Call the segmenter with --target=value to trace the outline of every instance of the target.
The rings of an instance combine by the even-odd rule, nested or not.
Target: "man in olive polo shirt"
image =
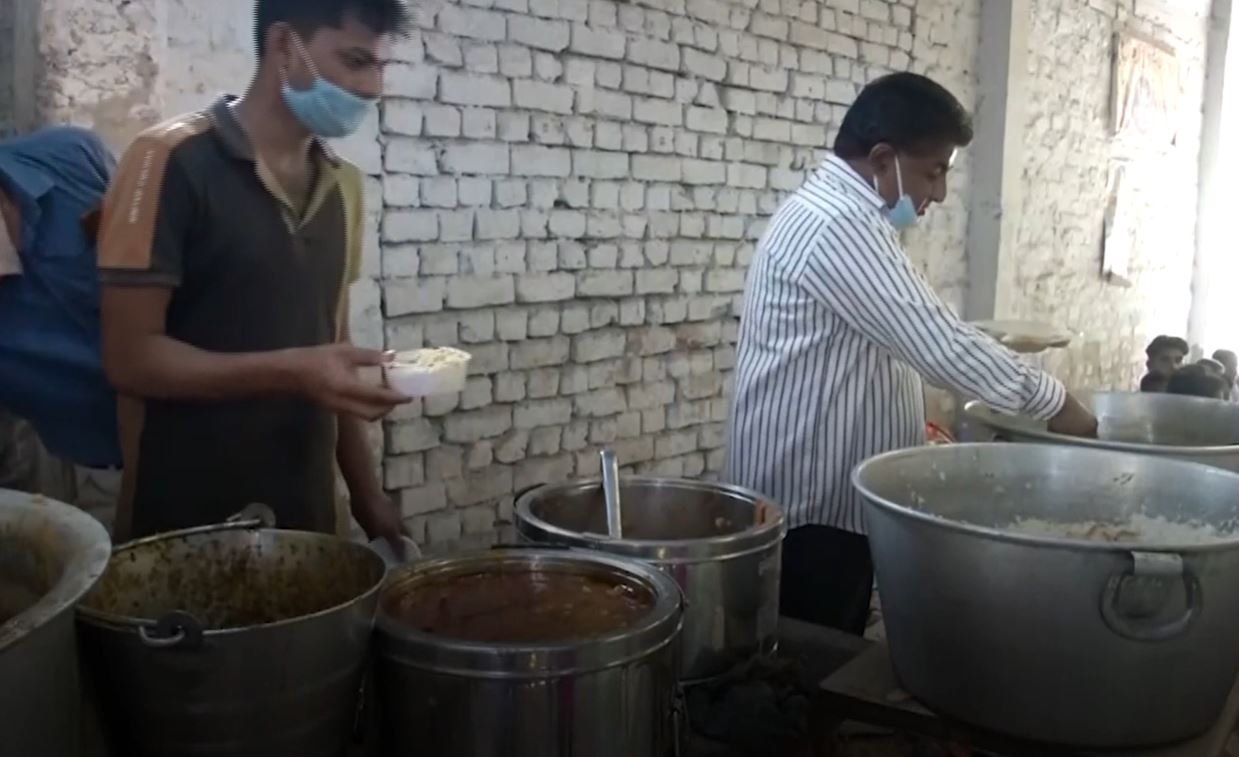
[[[350,490],[352,512],[370,536],[397,537],[400,517],[383,491],[365,439],[364,420],[378,418],[408,398],[359,379],[358,367],[380,364],[383,354],[348,344],[347,286],[357,278],[362,238],[362,190],[359,170],[337,157],[321,140],[353,132],[382,92],[382,69],[392,37],[408,28],[408,10],[400,0],[257,0],[255,16],[259,59],[255,77],[242,99],[224,97],[205,111],[170,120],[143,133],[125,154],[104,202],[99,244],[104,365],[121,396],[119,417],[126,476],[116,522],[119,539],[220,521],[253,501],[271,505],[281,527],[339,532],[346,525],[335,509],[334,471],[337,461]]]

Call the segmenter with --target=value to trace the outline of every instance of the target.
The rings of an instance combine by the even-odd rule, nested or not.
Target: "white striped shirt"
[[[924,443],[925,425],[922,377],[936,385],[984,400],[998,410],[1046,419],[1059,412],[1066,396],[1062,385],[956,317],[911,264],[885,214],[883,200],[846,162],[830,155],[777,210],[761,240],[748,276],[728,430],[726,480],[757,490],[784,507],[792,526],[814,523],[865,533],[860,499],[849,481],[854,466],[874,454]]]

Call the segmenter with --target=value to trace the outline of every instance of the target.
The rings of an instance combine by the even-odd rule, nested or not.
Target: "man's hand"
[[[330,410],[351,415],[368,420],[375,420],[384,416],[397,406],[409,402],[410,398],[389,388],[366,383],[359,375],[358,368],[381,365],[384,361],[384,353],[374,350],[362,349],[343,342],[314,347],[291,350],[289,354],[293,379],[300,393]]]
[[[1088,438],[1096,438],[1098,431],[1098,422],[1095,416],[1072,395],[1068,393],[1062,408],[1049,422],[1048,427],[1050,432]]]
[[[382,538],[387,541],[396,556],[401,560],[405,559],[405,546],[402,538],[405,534],[399,511],[390,498],[383,494],[375,494],[362,497],[354,497],[351,501],[351,512],[370,539]]]

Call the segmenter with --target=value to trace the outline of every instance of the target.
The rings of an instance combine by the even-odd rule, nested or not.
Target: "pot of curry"
[[[419,562],[392,573],[380,599],[375,646],[375,684],[385,755],[415,754],[419,757],[664,757],[671,754],[675,740],[677,639],[681,626],[681,593],[670,577],[644,564],[589,552],[561,549],[501,548],[490,551]]]
[[[77,755],[79,748],[79,675],[72,607],[102,574],[110,552],[110,540],[102,525],[79,509],[40,496],[0,489],[0,714],[0,753],[7,755]]]
[[[685,596],[684,630],[681,637],[681,681],[692,681],[716,676],[753,657],[774,652],[778,619],[779,578],[784,517],[780,509],[752,490],[716,482],[631,476],[620,478],[619,493],[622,503],[622,539],[610,538],[602,483],[597,479],[545,485],[520,495],[515,504],[516,533],[529,542],[579,547],[648,562],[676,579]]]
[[[382,558],[367,547],[325,534],[275,529],[270,511],[258,506],[227,523],[157,535],[116,547],[102,579],[78,606],[78,624],[84,661],[93,680],[111,753],[120,757],[269,757],[273,755],[336,757],[343,753],[353,731],[379,591],[386,569]]]

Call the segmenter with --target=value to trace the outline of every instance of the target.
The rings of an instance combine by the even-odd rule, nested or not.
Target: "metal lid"
[[[104,527],[94,518],[75,507],[40,496],[0,489],[0,552],[12,559],[24,560],[30,558],[4,542],[14,540],[30,545],[45,569],[57,576],[48,591],[34,603],[6,621],[0,621],[0,654],[21,642],[30,633],[61,613],[70,609],[98,580],[105,570],[111,550],[110,540]],[[0,558],[0,570],[5,562]]]
[[[644,477],[622,477],[620,486],[625,504],[624,533],[633,535],[616,541],[607,536],[601,480],[597,479],[545,485],[527,492],[518,498],[515,505],[516,528],[520,535],[532,541],[589,548],[660,563],[712,561],[734,558],[765,549],[781,540],[784,533],[784,516],[780,508],[752,490],[730,484],[684,479]],[[684,537],[674,534],[665,538],[642,537],[657,528],[643,527],[642,518],[665,517],[678,511],[688,512],[691,516],[711,519],[704,532]],[[720,513],[741,512],[744,525],[735,527],[715,523]],[[600,520],[597,528],[580,528],[581,518],[588,516]],[[577,522],[578,527],[569,527],[567,515]]]
[[[682,601],[680,589],[668,575],[648,565],[591,552],[574,550],[512,547],[421,561],[392,572],[383,590],[377,621],[378,655],[404,665],[469,676],[541,677],[565,675],[617,666],[646,655],[674,641],[681,629]],[[491,571],[560,571],[599,577],[639,587],[653,597],[649,611],[635,624],[603,635],[544,643],[493,643],[458,640],[412,628],[389,613],[388,603],[426,581]]]

